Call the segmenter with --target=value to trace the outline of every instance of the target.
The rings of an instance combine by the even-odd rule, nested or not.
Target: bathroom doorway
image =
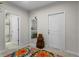
[[[19,20],[20,20],[19,16],[9,13],[6,13],[5,24],[5,43],[6,49],[18,49],[19,45],[19,22],[20,24]]]

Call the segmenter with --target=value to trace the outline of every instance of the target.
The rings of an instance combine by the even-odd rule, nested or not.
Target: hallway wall
[[[20,24],[20,46],[23,46],[26,45],[27,42],[28,41],[28,12],[22,9],[21,9],[19,7],[12,5],[11,4],[3,3],[2,5],[0,5],[0,8],[2,9],[3,12],[5,12],[5,10],[10,13],[14,14],[14,15],[20,16],[21,19],[21,24]],[[0,48],[2,48],[2,51],[5,48],[5,42],[4,42],[5,39],[4,39],[4,31],[5,29],[4,29],[4,21],[1,21],[1,20],[4,20],[4,19],[0,19],[0,25],[1,25],[0,32],[1,34],[0,34],[0,40],[2,40],[3,43],[1,44],[1,42],[0,42]],[[5,13],[4,14],[5,14]],[[3,48],[2,47],[3,47]]]
[[[49,43],[48,42],[49,38],[48,40],[48,14],[51,14],[60,12],[64,11],[65,13],[65,24],[66,22],[65,27],[66,27],[65,32],[65,42],[66,42],[65,46],[66,44],[65,49],[67,51],[78,55],[79,54],[78,50],[79,44],[78,45],[79,41],[78,43],[77,33],[78,31],[77,30],[78,22],[77,24],[78,18],[78,4],[77,6],[78,2],[57,2],[53,4],[52,4],[47,7],[45,7],[35,10],[30,13],[30,19],[31,17],[30,21],[33,17],[37,16],[38,20],[38,27],[37,25],[38,29],[38,32],[42,32],[44,36],[46,44],[46,47],[48,47]]]

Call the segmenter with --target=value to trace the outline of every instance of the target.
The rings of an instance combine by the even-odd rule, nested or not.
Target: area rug
[[[6,57],[23,57],[28,56],[29,52],[30,54],[30,49],[28,48],[21,48],[23,49],[19,49],[19,50],[5,56]]]
[[[44,50],[39,50],[37,51],[30,56],[32,57],[54,57],[54,54],[48,51]]]
[[[22,48],[16,51],[5,56],[3,57],[63,57],[59,55],[55,56],[55,54],[46,50],[36,48],[32,48],[24,47],[26,48]]]

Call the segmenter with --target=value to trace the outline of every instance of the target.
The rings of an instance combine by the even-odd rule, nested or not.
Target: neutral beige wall
[[[18,16],[20,16],[21,20],[20,29],[20,44],[21,46],[26,45],[26,43],[28,40],[28,12],[19,8],[16,6],[11,5],[6,3],[5,2],[2,6],[3,11],[4,10],[8,10],[7,11]],[[3,39],[2,38],[2,40],[3,40]],[[3,42],[3,44],[4,44],[4,43]]]
[[[30,13],[30,18],[35,17],[33,16],[37,16],[38,20],[38,32],[42,32],[44,35],[45,40],[47,45],[48,45],[47,40],[48,42],[48,14],[50,14],[64,11],[65,13],[65,21],[66,25],[65,23],[66,30],[65,28],[65,34],[66,46],[66,50],[71,51],[69,52],[77,53],[78,51],[78,46],[79,48],[77,37],[77,19],[78,21],[77,16],[77,12],[78,14],[77,10],[78,12],[77,7],[77,2],[57,2],[55,3],[50,6],[35,10]]]

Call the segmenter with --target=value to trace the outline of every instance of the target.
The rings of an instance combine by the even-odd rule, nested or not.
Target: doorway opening
[[[19,23],[20,25],[19,19],[20,21],[19,16],[13,15],[15,14],[7,13],[6,12],[5,25],[5,45],[6,49],[18,49],[19,45]]]

